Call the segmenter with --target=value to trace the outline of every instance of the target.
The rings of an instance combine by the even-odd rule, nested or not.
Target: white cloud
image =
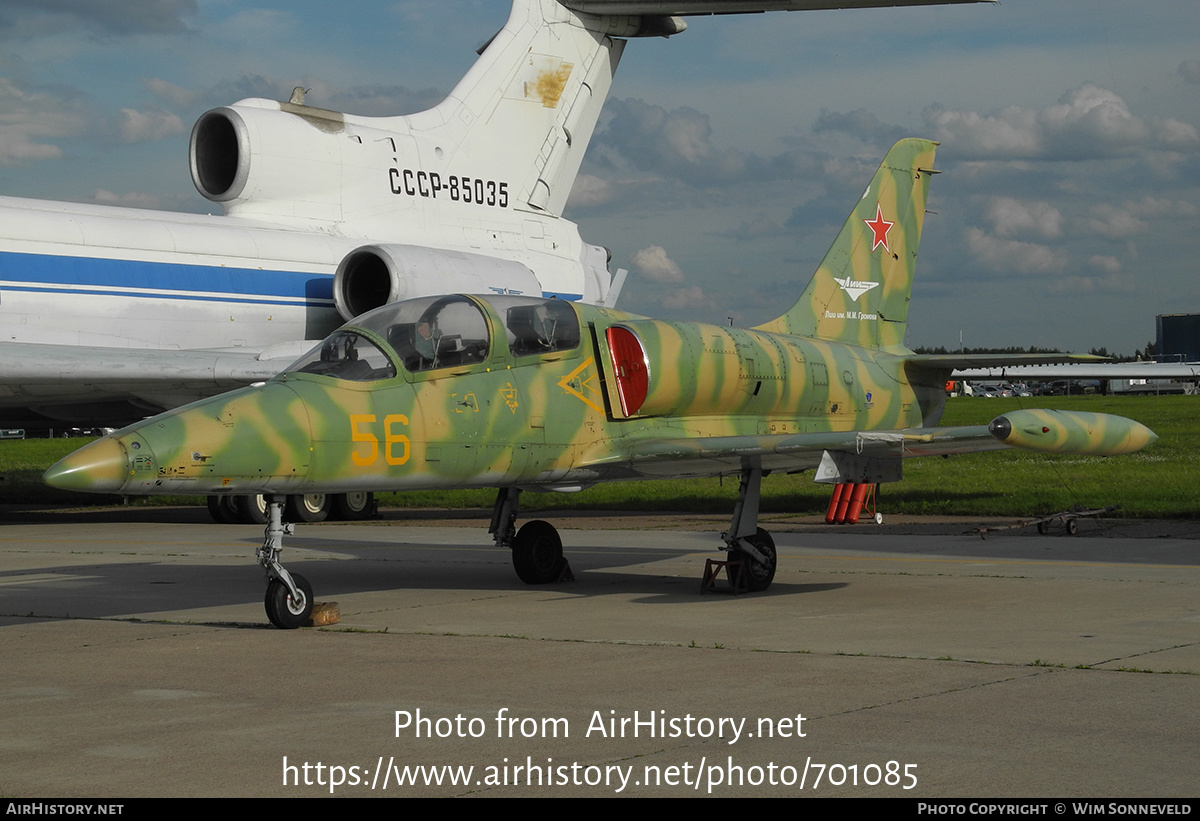
[[[1105,203],[1094,206],[1086,219],[1080,221],[1083,232],[1110,239],[1124,239],[1149,232],[1151,221],[1164,220],[1195,219],[1200,211],[1194,204],[1185,201],[1160,198],[1147,195],[1137,200],[1128,200],[1118,204]]]
[[[1088,262],[1088,267],[1102,273],[1109,275],[1114,275],[1120,273],[1122,266],[1120,262],[1116,257],[1105,255],[1093,255]]]
[[[1036,127],[1036,115],[1027,109],[1011,106],[997,113],[986,116],[970,111],[948,111],[934,108],[925,110],[925,121],[933,128],[934,138],[953,147],[955,153],[965,157],[1029,157],[1043,153]]]
[[[673,291],[664,296],[662,300],[664,307],[673,310],[705,310],[713,308],[713,302],[700,286],[688,286]]]
[[[1147,195],[1138,200],[1129,202],[1125,205],[1138,216],[1147,219],[1166,217],[1195,217],[1200,213],[1195,204],[1184,201],[1162,199]]]
[[[196,92],[158,78],[154,78],[144,81],[144,85],[156,96],[176,106],[191,106],[196,97]]]
[[[1102,276],[1067,276],[1057,279],[1049,284],[1048,292],[1070,296],[1079,296],[1098,293],[1119,294],[1135,293],[1137,289],[1134,284],[1121,279],[1119,270],[1113,271],[1107,270],[1108,263],[1103,261],[1112,258],[1094,257],[1098,264],[1093,266]]]
[[[1142,121],[1134,117],[1123,100],[1115,93],[1093,85],[1086,85],[1080,88],[1070,91],[1061,98],[1059,104],[1046,109],[1038,115],[1048,138],[1074,138],[1121,146],[1142,142],[1148,138],[1148,129]]]
[[[568,199],[568,206],[584,207],[604,204],[612,201],[615,195],[613,187],[606,179],[590,174],[580,173],[576,178]]]
[[[1010,106],[989,114],[967,111],[952,111],[930,106],[924,113],[925,122],[933,129],[935,138],[945,143],[960,157],[1003,159],[1083,159],[1121,155],[1145,147],[1190,151],[1200,150],[1200,134],[1194,127],[1176,120],[1141,118],[1134,115],[1121,97],[1112,91],[1088,84],[1063,94],[1058,104],[1041,109]]]
[[[709,116],[689,107],[670,109],[645,103],[641,99],[609,99],[605,107],[605,125],[596,134],[593,160],[668,176],[699,185],[740,181],[748,174],[763,173],[766,163],[752,155],[743,156],[734,150],[718,148],[712,141],[712,131]],[[750,160],[755,168],[747,168]]]
[[[62,156],[62,150],[57,146],[36,142],[29,129],[0,122],[0,166],[20,164],[39,160],[56,159]]]
[[[655,244],[634,253],[631,259],[632,264],[637,271],[651,281],[666,283],[683,283],[684,275],[679,265],[669,258],[664,248]]]
[[[1119,206],[1107,204],[1101,204],[1091,209],[1091,216],[1083,221],[1084,230],[1091,234],[1111,239],[1121,239],[1146,232],[1148,228],[1147,223],[1135,215],[1134,211],[1126,205]]]
[[[966,229],[965,236],[968,248],[974,260],[998,272],[1022,275],[1033,275],[1059,273],[1067,266],[1067,256],[1065,252],[1039,244],[999,238],[988,234],[976,227]]]
[[[1154,136],[1161,145],[1167,148],[1176,148],[1184,151],[1193,150],[1200,141],[1200,132],[1194,126],[1172,119],[1168,119],[1154,123]]]
[[[176,34],[189,31],[198,13],[196,0],[106,0],[102,2],[89,2],[77,0],[58,0],[52,3],[45,0],[6,0],[3,9],[2,28],[15,28],[20,31],[62,30],[76,27],[103,32],[107,35],[125,36],[139,34]]]
[[[989,206],[987,214],[996,234],[1001,237],[1035,236],[1046,239],[1051,239],[1061,236],[1062,215],[1058,210],[1044,202],[1022,202],[1012,198],[1002,197],[993,200]]]
[[[24,92],[8,79],[0,78],[0,166],[22,164],[35,161],[60,158],[63,153],[60,147],[46,142],[45,138],[73,136],[83,129],[84,118],[61,99],[47,94]]]
[[[121,111],[120,133],[123,142],[130,143],[158,140],[168,136],[183,133],[184,129],[182,119],[177,115],[163,111],[144,113],[124,107]]]

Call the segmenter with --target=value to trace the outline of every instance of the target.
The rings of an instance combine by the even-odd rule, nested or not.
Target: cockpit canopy
[[[486,314],[475,299],[488,303],[504,326],[508,353],[517,359],[575,349],[580,343],[580,324],[574,308],[563,300],[508,296],[470,298],[459,295],[420,298],[393,303],[357,317],[288,369],[289,373],[311,373],[355,381],[370,381],[395,377],[397,362],[410,374],[475,364],[490,357],[492,341]],[[387,343],[387,353],[358,328]]]

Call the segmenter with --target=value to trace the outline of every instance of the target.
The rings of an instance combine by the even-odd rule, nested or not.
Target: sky
[[[941,141],[909,317],[909,346],[1021,346],[1134,353],[1155,338],[1155,314],[1200,312],[1200,14],[1194,0],[1008,0],[992,5],[690,17],[688,31],[674,37],[634,40],[628,46],[566,212],[588,242],[611,248],[614,268],[631,269],[620,307],[655,316],[754,326],[782,312],[801,291],[892,141],[905,136]],[[435,104],[454,85],[509,14],[505,0],[346,3],[332,16],[329,3],[210,0],[6,0],[0,6],[0,194],[195,212],[214,209],[192,187],[186,158],[190,128],[203,111],[253,95],[286,100],[294,86],[306,86],[308,104],[365,115],[406,114]]]

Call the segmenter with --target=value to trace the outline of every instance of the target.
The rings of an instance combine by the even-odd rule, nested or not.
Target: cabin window
[[[505,320],[509,349],[513,356],[518,357],[547,354],[577,348],[580,341],[580,328],[578,318],[573,308],[562,300],[549,299],[540,301],[522,301],[503,310]]]
[[[414,300],[396,304],[396,311],[384,314],[390,321],[386,328],[386,337],[407,370],[413,373],[480,363],[487,359],[490,337],[484,313],[471,301],[462,296],[449,296],[430,301]]]

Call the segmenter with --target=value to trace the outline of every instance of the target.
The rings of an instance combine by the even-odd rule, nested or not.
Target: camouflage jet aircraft
[[[1157,439],[1147,427],[1119,416],[1040,410],[1011,411],[985,426],[938,428],[949,370],[989,358],[915,355],[903,346],[909,297],[936,143],[908,138],[893,146],[799,300],[781,317],[750,330],[650,319],[603,307],[542,298],[450,295],[397,302],[355,318],[283,373],[269,381],[179,408],[113,433],[68,456],[47,471],[45,481],[60,488],[123,494],[267,494],[271,516],[258,558],[268,577],[265,609],[273,624],[291,628],[305,623],[312,608],[312,586],[278,562],[286,526],[281,515],[284,494],[498,486],[491,531],[498,545],[511,548],[518,577],[531,584],[554,581],[565,566],[556,528],[541,520],[515,527],[521,489],[571,491],[604,481],[739,473],[740,493],[725,541],[736,577],[751,590],[767,589],[775,574],[776,554],[771,535],[757,526],[760,480],[770,472],[817,469],[817,482],[882,482],[900,479],[902,458],[1014,447],[1057,453],[1119,454],[1138,450]]]

